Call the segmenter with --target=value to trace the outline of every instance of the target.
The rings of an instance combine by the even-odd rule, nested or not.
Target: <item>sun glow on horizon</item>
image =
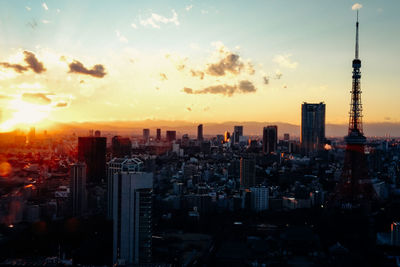
[[[24,101],[21,99],[15,99],[8,102],[8,107],[12,114],[9,119],[0,124],[0,131],[5,132],[13,130],[18,126],[32,126],[32,124],[37,124],[49,117],[52,107],[49,105],[45,105],[35,104]]]

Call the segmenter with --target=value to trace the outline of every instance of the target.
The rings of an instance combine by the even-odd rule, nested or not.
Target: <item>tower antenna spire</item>
[[[357,9],[357,14],[356,29],[356,41],[355,54],[355,58],[358,59],[359,57],[359,29],[358,14],[359,11]]]

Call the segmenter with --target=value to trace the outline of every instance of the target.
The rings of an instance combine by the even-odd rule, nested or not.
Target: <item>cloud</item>
[[[55,105],[57,108],[68,107],[68,103],[66,102],[59,102]]]
[[[69,72],[72,73],[78,73],[92,76],[98,78],[102,78],[107,74],[103,65],[99,64],[94,65],[91,69],[86,68],[82,63],[76,60],[73,61],[73,62],[69,64]]]
[[[28,102],[43,105],[47,105],[51,103],[51,99],[44,93],[24,93],[22,96],[22,100],[26,102]]]
[[[256,74],[255,73],[254,65],[250,62],[248,62],[247,65],[247,70],[248,74],[252,75]]]
[[[274,79],[278,79],[277,80],[281,79],[281,78],[283,75],[278,69],[275,74]]]
[[[46,3],[44,1],[42,4],[43,9],[47,11],[48,9],[48,7]]]
[[[25,6],[25,8],[27,11],[31,11],[31,7],[27,6]]]
[[[5,62],[0,62],[0,66],[4,67],[5,68],[10,68],[14,70],[14,71],[18,73],[22,73],[28,70],[28,67],[18,64],[13,64]]]
[[[137,29],[137,25],[134,23],[132,23],[131,26],[132,28]]]
[[[233,74],[239,74],[244,65],[239,59],[239,55],[231,53],[226,56],[226,57],[222,59],[218,62],[213,64],[209,64],[206,73],[210,75],[217,76],[223,76],[228,72],[232,73]]]
[[[203,108],[203,111],[209,111],[211,109],[209,108],[211,107],[207,106]]]
[[[25,59],[24,59],[27,64],[28,64],[30,69],[34,71],[36,73],[41,73],[45,71],[46,71],[42,62],[39,62],[35,55],[31,52],[27,51],[24,51]]]
[[[43,19],[42,22],[44,24],[49,24],[51,21]]]
[[[264,76],[263,79],[264,84],[267,85],[269,84],[269,77],[268,76]]]
[[[193,7],[193,5],[189,5],[184,8],[188,11],[190,11]]]
[[[116,35],[119,40],[120,41],[124,43],[128,43],[128,39],[124,36],[117,30],[116,33]]]
[[[33,20],[29,22],[28,21],[27,26],[29,26],[33,29],[35,29],[38,25],[35,19],[31,19]]]
[[[298,62],[293,62],[290,60],[291,54],[285,54],[283,55],[276,55],[273,59],[274,62],[279,64],[282,67],[294,69],[297,68],[298,64]]]
[[[202,81],[204,78],[205,73],[201,71],[199,71],[191,70],[191,75],[194,77],[199,77]]]
[[[42,62],[39,62],[35,55],[31,52],[27,51],[23,51],[25,57],[24,60],[28,65],[26,66],[19,64],[13,64],[6,62],[0,62],[0,66],[4,67],[5,68],[10,68],[14,70],[14,71],[18,73],[22,73],[29,70],[30,69],[34,71],[36,73],[41,73],[45,71],[46,71]]]
[[[176,68],[179,72],[180,71],[184,70],[186,66],[184,65],[186,64],[178,64],[177,66],[176,64]]]
[[[180,24],[178,18],[178,14],[174,11],[176,10],[172,10],[173,15],[172,16],[171,18],[168,18],[155,13],[152,13],[150,17],[146,19],[142,20],[140,20],[140,24],[144,26],[151,26],[154,28],[160,28],[160,23],[166,24],[171,23],[172,23],[178,26]]]
[[[219,94],[227,96],[231,96],[235,94],[236,93],[251,93],[256,92],[257,89],[255,87],[250,81],[246,80],[241,80],[243,81],[240,81],[239,85],[230,85],[226,84],[211,86],[205,88],[200,90],[194,90],[190,88],[184,87],[183,91],[188,94]]]
[[[168,79],[165,73],[160,73],[160,80],[163,81],[168,80]]]
[[[354,3],[356,4],[352,5],[351,9],[354,10],[358,10],[362,8],[363,6],[363,5],[359,3]]]
[[[192,110],[192,108],[190,107],[186,107],[186,111],[187,109],[190,113]]]

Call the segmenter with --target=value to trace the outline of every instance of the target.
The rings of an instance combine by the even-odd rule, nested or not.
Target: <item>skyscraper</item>
[[[275,126],[268,126],[263,128],[263,153],[265,154],[269,154],[272,152],[276,152],[277,148],[277,144],[278,140],[277,135],[278,137],[277,130],[278,132],[276,124]]]
[[[197,132],[197,140],[200,142],[204,141],[203,140],[203,124],[199,124],[201,125],[198,125]]]
[[[323,102],[317,103],[308,103],[304,102],[302,105],[301,135],[300,141],[301,145],[302,153],[309,155],[323,149],[325,140],[325,105]]]
[[[128,137],[124,138],[120,136],[114,136],[112,139],[111,148],[112,152],[112,156],[115,157],[120,158],[124,158],[125,156],[129,157],[131,156],[132,146],[131,140]]]
[[[143,139],[145,143],[149,142],[150,136],[150,129],[143,129]]]
[[[87,206],[86,182],[86,167],[84,163],[78,162],[80,163],[71,164],[70,167],[71,199],[72,203],[72,210],[73,216],[81,216],[85,214]]]
[[[86,163],[86,177],[88,183],[98,183],[105,179],[106,177],[105,169],[106,165],[106,137],[78,137],[78,161]]]
[[[234,126],[233,137],[234,138],[233,143],[237,144],[238,143],[239,143],[240,136],[243,136],[243,126]]]
[[[248,187],[255,186],[256,182],[256,164],[255,159],[245,158],[241,158],[240,161],[240,183],[241,187]]]
[[[166,136],[167,142],[171,142],[175,140],[176,140],[176,131],[166,131]]]
[[[107,215],[109,219],[113,219],[113,187],[114,183],[113,179],[114,175],[123,171],[138,172],[142,170],[144,164],[140,159],[136,158],[115,158],[107,163],[107,182],[108,180],[107,189]]]
[[[152,234],[152,197],[153,173],[135,172],[127,172],[123,171],[115,174],[113,178],[113,264],[117,263],[122,265],[127,264],[149,263],[151,260]]]
[[[156,131],[156,140],[159,141],[161,140],[161,129],[158,128]]]
[[[257,187],[252,187],[250,188],[251,194],[251,207],[254,211],[258,212],[269,209],[269,190],[267,187],[263,186],[259,186]]]

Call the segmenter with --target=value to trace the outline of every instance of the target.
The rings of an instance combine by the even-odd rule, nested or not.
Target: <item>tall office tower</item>
[[[368,176],[368,169],[366,164],[365,151],[366,138],[363,133],[362,116],[361,90],[360,85],[361,74],[360,70],[361,66],[361,61],[359,57],[358,28],[359,30],[358,14],[357,10],[356,34],[355,57],[352,63],[353,72],[352,79],[351,101],[348,134],[345,138],[346,148],[341,180],[338,186],[338,194],[335,196],[338,203],[339,204],[352,207],[365,203],[376,197],[375,191]]]
[[[304,102],[302,105],[301,135],[300,141],[302,153],[309,155],[323,149],[325,140],[325,105],[323,102],[317,103],[308,103]]]
[[[123,171],[114,175],[113,180],[113,263],[123,265],[145,263],[151,262],[152,234],[152,197],[153,173],[135,172],[127,172]]]
[[[230,135],[230,134],[227,130],[224,134],[224,141],[225,143],[229,141],[231,136]]]
[[[131,156],[132,148],[132,144],[130,139],[128,138],[124,138],[120,136],[114,136],[112,139],[111,147],[112,153],[112,157],[122,158]]]
[[[166,136],[167,142],[171,142],[175,140],[176,140],[176,131],[166,131]]]
[[[234,126],[233,137],[234,138],[233,143],[237,144],[238,143],[239,143],[240,136],[243,136],[243,126]]]
[[[290,139],[290,134],[288,133],[284,133],[284,141],[289,141]]]
[[[143,138],[144,142],[147,142],[145,143],[149,142],[150,136],[150,129],[143,129]]]
[[[200,142],[204,141],[203,140],[203,124],[199,124],[201,125],[198,125],[197,132],[197,140]]]
[[[161,129],[157,129],[156,132],[156,139],[157,141],[161,141]]]
[[[394,246],[400,246],[400,223],[398,222],[393,222],[391,225],[391,245]]]
[[[70,167],[71,199],[72,201],[72,210],[73,216],[81,216],[85,214],[87,207],[86,181],[86,167],[84,163],[78,162],[79,163],[71,164]]]
[[[265,154],[269,154],[277,151],[278,133],[277,135],[278,129],[277,131],[277,126],[268,126],[263,128],[263,153]]]
[[[106,169],[106,137],[78,137],[78,161],[86,163],[86,177],[88,183],[99,183],[106,178],[105,167]]]
[[[100,137],[101,136],[101,132],[98,130],[96,130],[94,134],[95,137]]]
[[[256,182],[256,164],[255,159],[240,158],[240,183],[241,187],[250,187],[255,186]]]
[[[263,186],[258,186],[260,187],[252,187],[250,188],[251,194],[251,207],[254,211],[258,212],[269,209],[269,190],[267,187]]]
[[[136,158],[115,158],[107,163],[107,217],[112,220],[113,216],[113,211],[112,213],[113,205],[113,186],[114,184],[113,179],[114,175],[123,171],[127,172],[138,172],[143,169],[144,163],[140,159]]]

